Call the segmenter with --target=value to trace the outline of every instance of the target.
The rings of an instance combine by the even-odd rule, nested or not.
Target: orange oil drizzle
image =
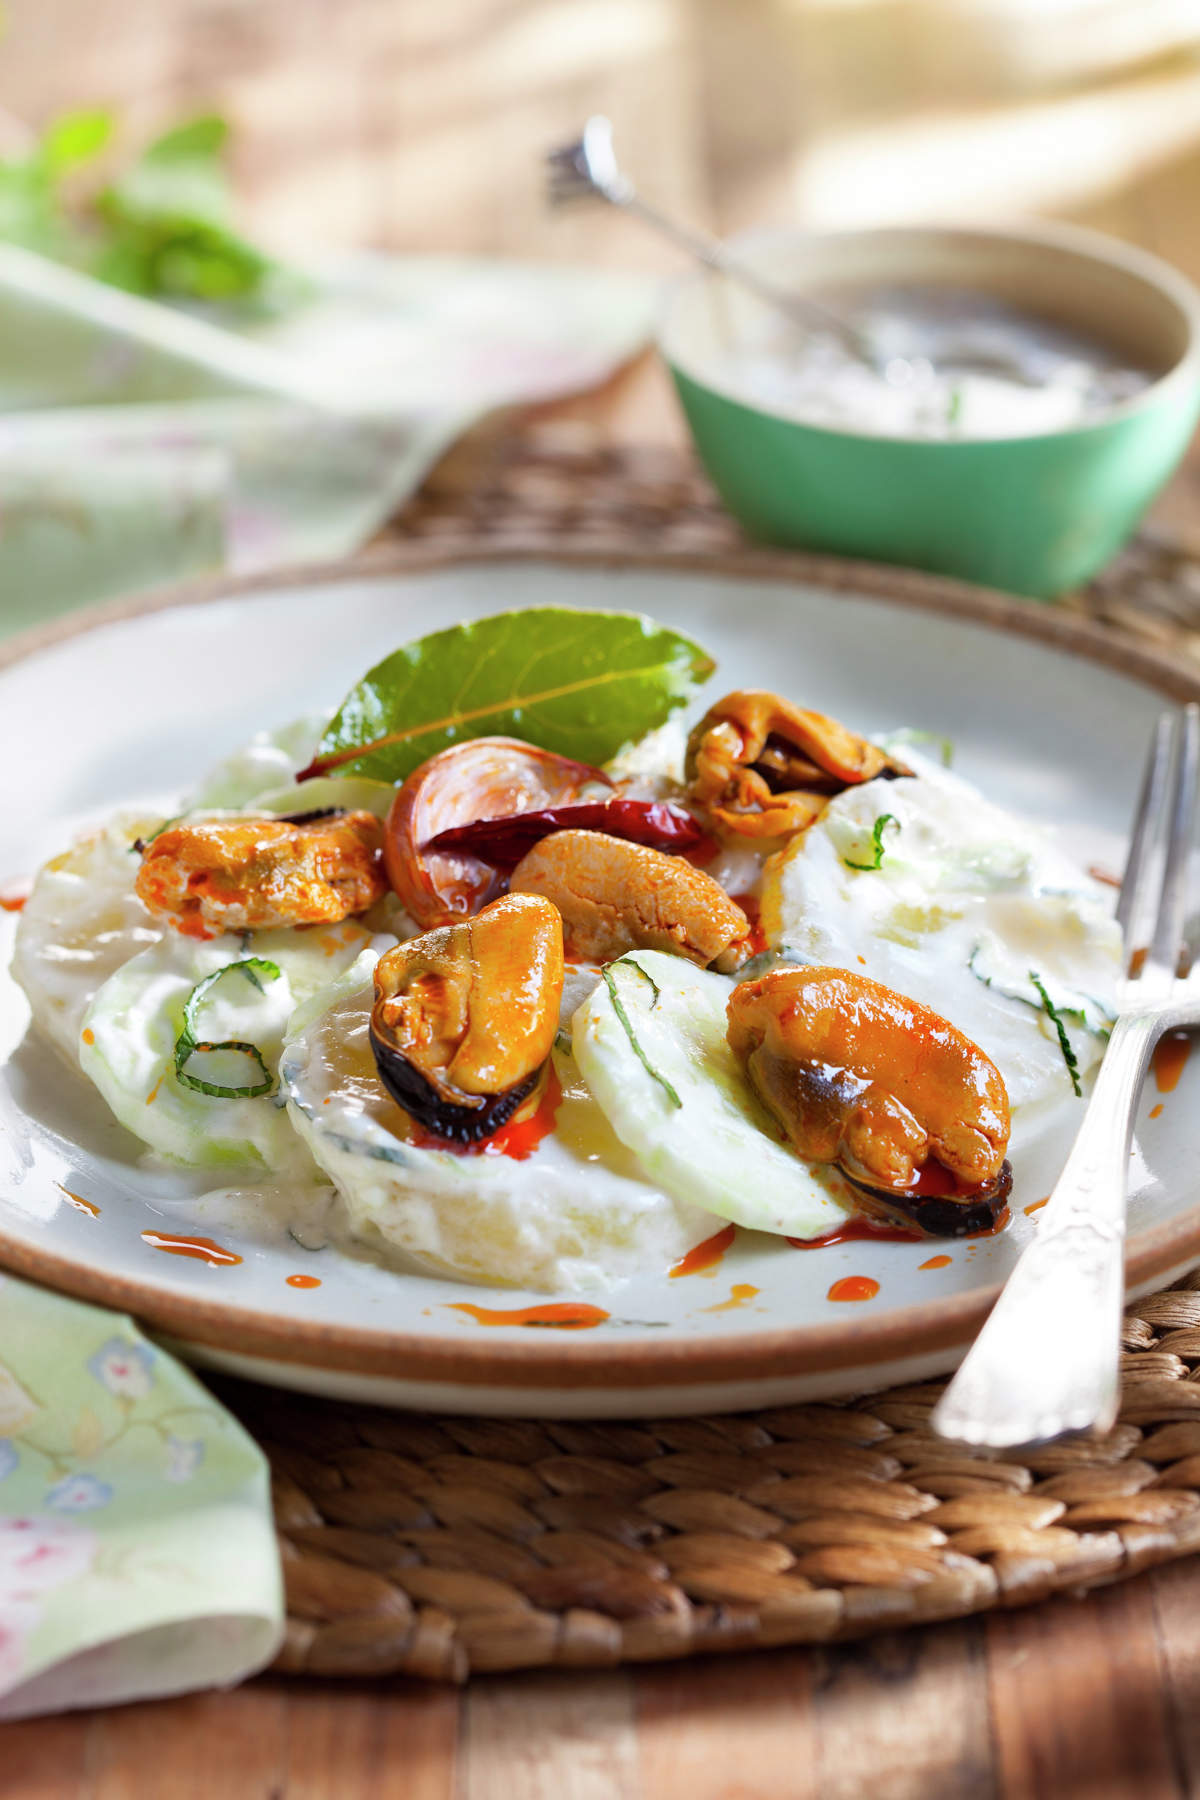
[[[84,1029],[81,1035],[82,1041],[90,1047],[95,1044],[95,1035],[93,1030],[89,1027]]]
[[[562,1098],[561,1084],[552,1065],[548,1068],[546,1083],[536,1109],[527,1119],[515,1118],[497,1132],[481,1146],[484,1154],[505,1155],[515,1160],[525,1160],[534,1152],[542,1140],[554,1130],[556,1114]]]
[[[834,1282],[828,1290],[827,1300],[838,1302],[858,1302],[870,1300],[879,1292],[879,1282],[873,1278],[864,1276],[849,1276]]]
[[[670,1277],[675,1278],[703,1272],[716,1267],[732,1244],[736,1234],[736,1225],[730,1224],[722,1230],[696,1245],[670,1268]]]
[[[551,1064],[537,1105],[527,1118],[517,1115],[488,1138],[465,1146],[413,1125],[409,1141],[418,1147],[445,1151],[462,1156],[483,1155],[505,1155],[515,1160],[524,1160],[531,1156],[542,1140],[554,1130],[557,1111],[562,1099],[561,1084]]]
[[[28,878],[16,878],[0,884],[0,910],[16,913],[22,910],[32,891],[32,880]]]
[[[598,1326],[609,1319],[610,1313],[587,1303],[554,1303],[515,1309],[488,1309],[469,1303],[450,1303],[451,1309],[465,1313],[479,1324],[487,1326],[515,1325],[520,1326],[565,1329],[584,1329]]]
[[[76,1210],[93,1217],[98,1217],[100,1213],[100,1207],[94,1203],[56,1183],[58,1190]]]
[[[142,1238],[152,1247],[171,1254],[202,1260],[211,1267],[224,1267],[240,1264],[244,1260],[241,1256],[221,1246],[210,1238],[201,1236],[179,1236],[146,1231],[141,1233]]]
[[[1191,1037],[1186,1031],[1171,1031],[1164,1034],[1157,1044],[1153,1054],[1152,1063],[1156,1086],[1160,1093],[1170,1093],[1176,1088],[1191,1053]]]
[[[286,1284],[296,1289],[313,1289],[322,1285],[321,1279],[314,1276],[302,1274],[296,1274],[286,1277]]]
[[[1046,1206],[1050,1197],[1046,1196],[1041,1199],[1026,1206],[1023,1210],[1026,1215],[1032,1215]]]
[[[731,1287],[730,1297],[725,1301],[703,1309],[705,1312],[714,1313],[736,1310],[758,1295],[760,1291],[758,1287],[748,1284],[736,1284]]]
[[[1160,1117],[1164,1110],[1163,1104],[1159,1101],[1151,1110],[1149,1116],[1152,1120]]]
[[[932,1257],[918,1266],[922,1270],[935,1270],[951,1265],[952,1257],[946,1254],[940,1254]]]

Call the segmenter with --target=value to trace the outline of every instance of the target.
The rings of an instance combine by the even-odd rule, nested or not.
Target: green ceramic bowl
[[[1033,225],[1016,230],[901,228],[830,234],[758,233],[739,239],[734,247],[752,265],[794,289],[842,289],[881,284],[936,284],[975,289],[1099,337],[1157,377],[1145,391],[1081,425],[1022,438],[921,441],[816,425],[741,395],[713,371],[721,350],[753,330],[758,302],[704,272],[685,278],[668,295],[658,337],[702,460],[721,497],[749,533],[770,542],[919,567],[1027,595],[1049,598],[1086,580],[1119,548],[1182,457],[1200,412],[1200,296],[1182,276],[1156,258],[1096,234],[1065,226]]]

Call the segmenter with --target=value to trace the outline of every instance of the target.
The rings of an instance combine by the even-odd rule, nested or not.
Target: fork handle
[[[1124,1294],[1124,1249],[1127,1183],[1134,1111],[1156,1040],[1173,1021],[1157,1011],[1122,1014],[1114,1027],[1082,1125],[1060,1179],[1042,1213],[1036,1235],[1025,1250],[961,1368],[935,1410],[932,1423],[941,1436],[976,1445],[1009,1449],[1095,1426],[1104,1431],[1114,1422],[1119,1404],[1120,1327]]]
[[[835,335],[855,358],[874,367],[878,360],[867,338],[836,311],[806,293],[789,293],[731,254],[721,240],[679,224],[642,199],[630,183],[613,190],[599,190],[610,202],[641,218],[709,268],[748,289],[762,301],[808,331],[820,328]]]

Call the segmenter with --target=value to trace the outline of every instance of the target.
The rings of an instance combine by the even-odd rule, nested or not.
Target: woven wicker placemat
[[[942,1383],[900,1388],[848,1404],[801,1405],[742,1415],[628,1422],[544,1422],[405,1414],[231,1385],[221,1391],[269,1454],[290,1617],[280,1669],[323,1676],[404,1674],[459,1682],[474,1672],[552,1665],[593,1666],[845,1638],[1086,1591],[1200,1548],[1200,1271],[1178,1286],[1135,1304],[1126,1316],[1123,1415],[1109,1434],[998,1457],[963,1451],[933,1436],[927,1424]]]
[[[621,542],[630,549],[697,552],[735,549],[769,564],[775,552],[747,541],[691,456],[673,448],[642,445],[616,447],[600,439],[594,427],[567,421],[533,429],[485,428],[469,435],[436,468],[421,490],[382,534],[383,541],[473,537],[497,543],[560,536],[563,540]],[[1147,526],[1089,586],[1058,603],[1065,609],[1102,625],[1116,636],[1200,661],[1200,523],[1200,456],[1176,479],[1180,497],[1169,513],[1187,524],[1187,539],[1164,524]]]
[[[539,1422],[404,1414],[231,1384],[221,1390],[269,1454],[288,1597],[288,1631],[279,1669],[322,1676],[407,1675],[461,1682],[472,1672],[540,1666],[593,1666],[842,1638],[1082,1592],[1200,1548],[1200,1272],[1130,1308],[1125,1321],[1124,1402],[1120,1421],[1110,1434],[1002,1457],[968,1453],[934,1438],[927,1426],[941,1383],[902,1388],[848,1404],[802,1405],[745,1415],[629,1422]],[[385,536],[527,538],[531,527],[570,539],[619,536],[632,548],[725,549],[742,541],[691,461],[674,451],[612,449],[573,427],[478,436],[444,463]],[[1066,603],[1126,638],[1200,657],[1200,563],[1167,537],[1144,534],[1096,584]]]

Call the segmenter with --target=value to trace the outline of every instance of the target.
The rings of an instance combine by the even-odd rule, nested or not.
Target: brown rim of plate
[[[591,1390],[651,1380],[670,1386],[734,1382],[880,1364],[934,1354],[969,1342],[999,1294],[999,1285],[869,1318],[747,1334],[732,1342],[658,1337],[618,1347],[540,1332],[511,1339],[492,1332],[468,1342],[283,1319],[91,1269],[0,1232],[0,1263],[13,1272],[79,1298],[121,1309],[180,1340],[280,1362],[385,1378],[488,1387]],[[778,582],[790,580],[971,622],[1050,645],[1115,670],[1179,702],[1200,700],[1200,680],[1171,658],[1044,605],[916,571],[801,554],[770,552],[640,552],[599,536],[565,547],[559,539],[531,535],[496,546],[467,539],[384,547],[346,562],[203,581],[107,604],[26,632],[0,648],[0,670],[93,629],[160,611],[302,586],[316,587],[464,565],[535,561],[573,567],[616,567]],[[1200,1206],[1183,1218],[1136,1234],[1129,1242],[1126,1285],[1139,1288],[1200,1259]]]

